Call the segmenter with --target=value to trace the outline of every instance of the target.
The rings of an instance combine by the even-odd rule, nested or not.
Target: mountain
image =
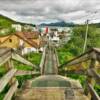
[[[20,22],[18,22],[3,15],[0,15],[0,29],[5,28],[11,27],[12,24],[16,24],[27,25],[35,26],[36,25],[26,23]]]
[[[61,22],[49,23],[50,24],[43,23],[38,26],[52,26],[65,27],[71,27],[75,26],[75,24],[71,22],[69,23],[64,22],[66,21],[59,21]]]
[[[11,19],[2,15],[0,15],[0,28],[4,28],[11,27],[12,24],[16,22]]]

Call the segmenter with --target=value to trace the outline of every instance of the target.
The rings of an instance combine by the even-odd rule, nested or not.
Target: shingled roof
[[[10,39],[10,37],[12,37],[14,35],[18,37],[33,47],[35,47],[35,48],[39,48],[44,45],[43,44],[42,41],[38,39],[38,36],[39,36],[39,32],[16,32],[15,34],[7,35],[7,36],[3,36],[3,39],[4,37],[8,37],[4,39],[4,41],[1,43],[0,44],[2,44],[5,43],[7,40]],[[1,38],[2,38],[2,37]]]
[[[23,32],[23,35],[28,39],[35,39],[39,37],[39,32],[35,31],[33,32]]]
[[[16,33],[15,34],[15,35],[23,40],[33,47],[38,48],[40,48],[40,44],[38,40],[37,42],[33,40],[34,38],[34,34],[30,32],[18,32]]]

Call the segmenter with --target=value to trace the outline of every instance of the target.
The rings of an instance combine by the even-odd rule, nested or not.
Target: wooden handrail
[[[0,66],[7,62],[11,57],[11,51],[7,52],[5,52],[7,53],[1,56],[0,57]]]
[[[68,74],[74,74],[72,73],[77,74],[79,75],[82,74],[87,76],[87,83],[88,89],[90,93],[93,100],[100,100],[100,98],[96,92],[93,87],[94,87],[94,83],[93,78],[95,80],[97,84],[100,84],[100,75],[98,74],[97,74],[95,66],[96,65],[96,61],[100,61],[100,49],[96,48],[93,48],[93,49],[75,58],[61,65],[60,67],[67,67],[78,64],[84,62],[88,60],[91,60],[90,64],[88,68],[89,69],[82,70],[84,71],[80,70],[77,71],[71,70],[64,71]]]
[[[87,72],[87,74],[95,79],[96,83],[100,84],[100,75],[98,74],[97,73],[93,67],[91,70],[90,68]]]
[[[81,63],[82,62],[86,61],[92,58],[93,59],[99,60],[98,59],[100,60],[100,49],[98,48],[94,48],[89,51],[83,54],[82,54],[79,56],[67,62],[66,62],[58,67],[61,67],[70,66]],[[98,54],[99,54],[99,55],[98,56]]]
[[[37,68],[36,65],[35,65],[21,56],[22,55],[15,53],[17,52],[12,49],[2,49],[0,53],[0,65],[2,65],[8,62],[7,68],[8,67],[9,67],[7,71],[9,71],[1,78],[0,79],[0,93],[3,91],[7,84],[13,83],[5,96],[3,100],[11,100],[11,99],[13,95],[17,89],[18,83],[18,81],[14,81],[14,84],[12,80],[12,78],[13,80],[15,76],[26,75],[41,74],[39,72],[31,71],[17,71],[17,69],[14,69],[14,67],[13,63],[10,63],[14,60],[18,61],[26,65],[32,66],[34,69]]]
[[[40,74],[40,72],[33,71],[29,71],[19,70],[15,73],[15,76],[19,76],[26,75],[33,75]]]
[[[45,46],[43,52],[41,60],[40,65],[39,64],[41,71],[41,75],[43,72],[43,67],[44,65],[46,52],[47,46]]]
[[[78,71],[74,70],[65,70],[67,71],[62,71],[63,73],[72,74],[83,75],[87,75],[86,72],[86,70],[76,70]]]
[[[17,89],[18,85],[18,81],[15,81],[10,88],[5,96],[3,100],[11,100],[13,96]]]
[[[12,55],[12,59],[15,60],[16,60],[26,65],[32,66],[33,68],[37,68],[36,65],[35,65],[32,63],[28,61],[20,55],[13,52]]]
[[[9,72],[0,79],[0,94],[2,92],[5,87],[9,82],[15,74],[17,70],[18,69],[11,69]]]
[[[100,100],[100,98],[94,89],[91,84],[87,83],[88,88],[93,100]]]
[[[89,54],[86,54],[77,58],[75,58],[59,66],[60,67],[70,66],[78,64],[82,62],[86,61],[91,58]]]

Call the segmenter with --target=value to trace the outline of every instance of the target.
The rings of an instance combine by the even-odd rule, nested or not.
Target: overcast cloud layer
[[[0,0],[0,14],[2,14],[6,16],[14,19],[18,21],[26,22],[31,23],[29,22],[34,23],[50,22],[57,21],[63,21],[61,20],[68,22],[84,23],[86,19],[90,19],[92,23],[93,22],[100,22],[100,0]]]

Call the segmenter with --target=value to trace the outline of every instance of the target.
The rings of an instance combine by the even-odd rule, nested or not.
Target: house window
[[[9,42],[12,42],[12,39],[9,39]]]

